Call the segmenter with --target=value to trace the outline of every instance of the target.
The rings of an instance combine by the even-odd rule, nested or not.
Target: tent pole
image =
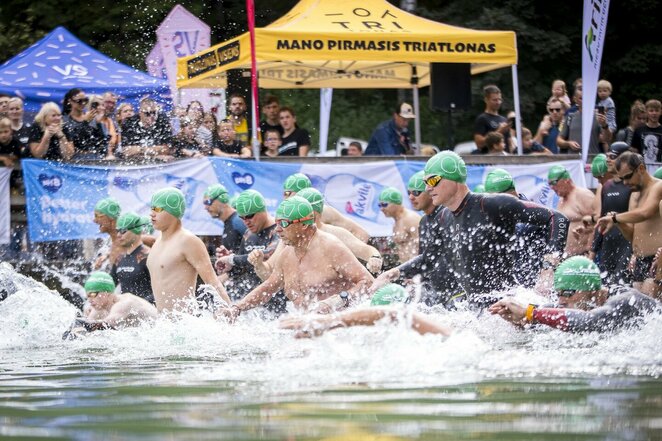
[[[518,80],[518,76],[517,65],[513,64],[511,67],[513,85],[514,107],[515,105],[516,122],[517,152],[518,155],[523,155],[522,134],[521,120],[520,105],[520,101]]]
[[[412,65],[412,75],[411,79],[413,99],[413,105],[416,118],[414,118],[415,130],[415,144],[413,149],[415,154],[419,154],[420,152],[421,141],[420,140],[421,136],[420,113],[420,108],[419,95],[417,69],[415,65]]]
[[[319,135],[319,151],[321,155],[327,152],[330,117],[330,113],[332,105],[333,88],[320,88],[320,112]]]
[[[250,38],[251,60],[251,83],[252,105],[253,108],[251,121],[252,133],[252,140],[251,138],[253,155],[256,161],[260,161],[260,142],[258,139],[258,130],[259,128],[257,123],[259,116],[258,87],[258,74],[256,60],[255,37],[255,10],[253,0],[246,0],[246,6]]]

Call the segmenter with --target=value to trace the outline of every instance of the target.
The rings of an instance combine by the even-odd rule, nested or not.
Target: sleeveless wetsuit
[[[533,322],[547,325],[567,332],[604,332],[638,324],[635,319],[655,310],[659,311],[662,305],[654,299],[634,289],[630,289],[609,299],[603,306],[587,311],[557,308],[539,308],[533,310]]]
[[[462,289],[468,294],[468,300],[473,301],[482,293],[488,293],[518,284],[516,275],[523,270],[519,267],[521,250],[516,232],[517,224],[528,224],[544,229],[546,242],[546,252],[562,251],[565,246],[569,221],[561,213],[536,204],[521,201],[509,195],[491,195],[468,193],[456,211],[452,211],[447,208],[442,209],[437,218],[438,223],[431,246],[418,256],[400,266],[401,272],[408,273],[413,265],[414,269],[433,264],[442,256],[442,264],[447,266],[447,270],[454,275]]]
[[[627,270],[628,263],[632,252],[631,242],[624,238],[619,228],[611,228],[604,236],[596,232],[591,250],[596,254],[596,261],[601,271],[607,272],[607,284],[618,283],[621,279],[626,280],[629,274]],[[609,212],[623,213],[629,211],[629,202],[631,193],[631,189],[622,182],[611,179],[605,182],[602,188],[601,197],[601,216],[605,216]]]
[[[155,300],[152,291],[150,275],[146,263],[149,250],[146,246],[142,245],[129,254],[123,255],[111,269],[110,274],[113,278],[116,284],[120,285],[122,293],[130,293],[142,298],[154,304]]]
[[[262,282],[255,272],[254,267],[248,262],[248,254],[254,250],[262,250],[265,256],[265,260],[271,257],[277,246],[280,238],[276,231],[276,223],[255,234],[248,230],[244,233],[240,246],[234,256],[233,263],[233,267],[229,274],[230,278],[226,285],[228,294],[233,301],[240,300],[256,287]],[[277,312],[284,312],[286,299],[283,293],[280,292],[264,305],[267,309]]]

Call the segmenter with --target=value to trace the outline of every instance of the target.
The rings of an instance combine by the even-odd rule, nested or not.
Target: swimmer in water
[[[361,308],[323,316],[317,315],[309,315],[301,317],[287,317],[280,320],[280,328],[296,330],[295,337],[304,338],[318,336],[332,329],[356,326],[374,326],[377,322],[398,323],[403,320],[410,324],[411,328],[420,334],[440,334],[446,337],[452,333],[451,329],[435,322],[424,314],[404,309],[397,304],[408,303],[410,297],[404,288],[395,284],[388,284],[381,288],[373,295],[370,307]]]
[[[329,205],[325,205],[322,215],[322,222],[344,228],[349,231],[360,240],[364,242],[368,241],[370,237],[369,233],[357,223],[351,219],[343,215],[336,209]],[[301,173],[295,173],[287,178],[283,186],[284,191],[283,195],[285,200],[302,189],[312,187],[312,183],[308,177]]]
[[[403,198],[399,190],[393,187],[386,187],[381,192],[379,196],[379,205],[380,209],[385,216],[394,219],[393,232],[392,240],[394,245],[394,250],[398,257],[398,262],[403,263],[418,255],[418,228],[421,217],[416,213],[402,206]]]
[[[277,232],[287,247],[275,263],[275,267],[269,278],[252,291],[244,298],[221,313],[233,320],[242,312],[263,304],[282,289],[289,300],[298,308],[305,311],[330,312],[356,302],[365,294],[373,279],[369,272],[359,262],[345,245],[332,235],[318,230],[314,223],[313,208],[307,200],[298,196],[293,196],[280,203],[276,213]]]
[[[653,311],[661,311],[662,303],[631,288],[609,298],[608,288],[603,287],[599,268],[594,262],[582,256],[574,256],[561,263],[554,273],[554,287],[559,296],[559,307],[555,308],[521,304],[511,298],[502,299],[490,307],[489,311],[517,325],[534,324],[542,324],[568,332],[605,332],[637,324],[636,318],[641,317]]]
[[[119,218],[121,212],[121,208],[118,201],[113,198],[108,197],[100,200],[96,203],[94,210],[94,216],[93,220],[99,227],[99,233],[108,234],[110,241],[109,249],[102,248],[93,265],[94,269],[109,268],[116,263],[118,259],[124,252],[123,247],[119,244],[116,226],[117,219]]]
[[[162,232],[152,247],[147,260],[147,266],[150,272],[152,289],[158,312],[167,312],[175,310],[195,312],[195,298],[197,276],[201,276],[202,281],[214,288],[221,299],[229,305],[230,300],[223,286],[217,277],[204,244],[201,239],[183,227],[181,221],[186,207],[184,194],[178,189],[170,187],[157,191],[151,198],[151,220],[155,229]]]
[[[115,294],[115,284],[111,276],[105,272],[97,271],[90,274],[84,286],[91,308],[89,312],[85,318],[76,319],[69,330],[64,333],[63,339],[70,339],[87,332],[106,329],[113,329],[137,325],[146,320],[157,318],[157,310],[152,304],[141,298],[130,293],[120,294]]]

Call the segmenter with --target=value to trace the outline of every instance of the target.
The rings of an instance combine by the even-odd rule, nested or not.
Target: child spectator
[[[275,157],[279,155],[279,149],[282,144],[282,140],[280,131],[276,128],[268,128],[264,133],[264,146],[261,153],[262,155],[270,157]]]
[[[565,110],[571,107],[571,102],[567,92],[567,90],[565,82],[559,79],[553,81],[551,88],[551,95],[547,103],[548,108],[551,103],[552,99],[556,98],[561,102]]]
[[[610,96],[612,92],[612,86],[610,82],[606,80],[600,80],[597,84],[597,90],[598,100],[597,105],[598,113],[601,113],[605,115],[607,120],[607,125],[612,134],[617,132],[615,103]]]
[[[539,155],[551,155],[552,152],[537,142],[533,139],[532,132],[527,128],[522,128],[522,136],[523,152],[524,154]]]
[[[250,148],[242,145],[242,143],[238,141],[234,122],[229,119],[224,119],[218,124],[217,131],[217,138],[214,143],[214,147],[212,153],[215,156],[238,158],[248,158],[252,156]]]
[[[200,144],[196,136],[196,123],[187,117],[185,117],[180,120],[180,131],[173,139],[173,146],[174,156],[178,158],[200,158],[208,155],[210,151]]]
[[[662,162],[662,126],[659,121],[662,110],[662,104],[659,100],[651,99],[646,102],[645,106],[647,114],[647,122],[635,130],[633,137],[631,146],[640,154],[644,157],[647,164],[654,163],[658,163]]]
[[[618,131],[615,137],[615,141],[621,141],[631,146],[635,130],[645,124],[647,119],[646,109],[644,103],[640,100],[636,100],[632,105],[630,111],[629,126]]]
[[[506,156],[509,154],[505,150],[506,146],[504,136],[498,132],[494,131],[492,132],[488,132],[485,137],[485,146],[488,150],[487,155],[499,155]]]
[[[0,118],[0,166],[13,167],[15,162],[19,159],[21,151],[21,145],[19,140],[14,135],[11,125],[11,121],[7,118]]]

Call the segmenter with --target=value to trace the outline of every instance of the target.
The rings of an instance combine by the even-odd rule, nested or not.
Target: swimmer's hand
[[[606,213],[608,214],[597,220],[595,228],[600,234],[605,234],[614,226],[613,217],[613,213]]]
[[[248,258],[249,263],[255,267],[258,266],[262,266],[264,263],[264,253],[262,250],[258,250],[256,249],[249,253]]]
[[[214,315],[216,319],[222,319],[226,321],[231,324],[235,322],[238,316],[240,315],[241,311],[237,305],[232,305],[229,307],[221,308],[217,309]]]
[[[296,331],[295,338],[310,338],[322,335],[326,331],[335,327],[342,326],[336,318],[327,316],[327,317],[306,318],[302,317],[287,317],[280,320],[279,327],[283,329],[290,329]]]
[[[377,255],[375,256],[371,256],[366,263],[366,269],[373,274],[378,274],[381,270],[383,263],[382,257]]]
[[[87,333],[85,328],[85,324],[87,323],[84,319],[80,318],[76,318],[69,328],[64,332],[62,336],[62,340],[74,340],[83,335]]]
[[[234,266],[233,261],[234,255],[228,255],[230,256],[225,256],[218,259],[217,260],[215,264],[216,269],[217,273],[226,273],[230,271],[233,267]]]
[[[495,303],[487,309],[489,312],[495,315],[498,315],[505,320],[519,326],[526,324],[526,308],[528,308],[509,298],[504,298]]]
[[[375,279],[373,283],[370,287],[368,291],[371,293],[373,293],[383,286],[396,280],[400,277],[400,271],[397,267],[389,270],[381,274]]]
[[[104,255],[100,255],[95,261],[93,265],[93,268],[96,270],[100,269],[104,263],[109,257],[109,255],[107,254],[102,254]]]

